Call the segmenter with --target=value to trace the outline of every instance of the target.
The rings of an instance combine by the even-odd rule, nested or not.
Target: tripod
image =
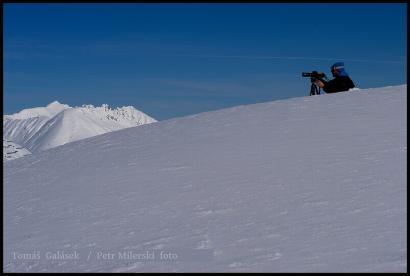
[[[320,87],[314,83],[315,79],[313,77],[311,80],[312,84],[311,82],[310,96],[315,95],[320,95]]]
[[[310,96],[315,95],[320,95],[320,92],[321,88],[315,82],[318,80],[323,81],[321,82],[326,83],[328,80],[325,74],[323,73],[319,73],[316,71],[312,71],[311,73],[309,72],[302,72],[302,77],[310,77],[311,84],[310,95]]]
[[[328,81],[327,77],[323,74],[322,78],[319,78],[315,76],[311,76],[311,83],[310,96],[315,95],[320,95],[321,88],[316,84],[315,83],[316,80],[320,80],[320,81],[324,82]]]

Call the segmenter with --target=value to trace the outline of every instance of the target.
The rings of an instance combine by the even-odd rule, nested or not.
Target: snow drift
[[[219,110],[126,129],[85,139],[4,163],[4,271],[13,272],[97,272],[188,271],[217,272],[221,271],[300,272],[403,272],[407,271],[406,178],[406,110],[407,85],[284,100]]]

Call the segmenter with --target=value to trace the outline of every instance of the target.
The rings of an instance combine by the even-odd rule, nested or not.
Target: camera
[[[326,75],[323,73],[318,73],[317,71],[314,71],[310,72],[302,72],[302,77],[310,77],[316,79],[326,78]]]

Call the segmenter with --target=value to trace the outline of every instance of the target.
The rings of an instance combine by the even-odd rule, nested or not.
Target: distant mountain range
[[[74,107],[54,101],[45,107],[40,107],[25,109],[13,115],[4,115],[3,120],[3,147],[10,149],[13,147],[19,148],[20,151],[24,150],[24,155],[37,152],[82,139],[125,128],[156,122],[156,120],[131,106],[112,108],[105,104],[99,107],[95,107],[92,105],[84,105],[80,107]],[[3,160],[8,160],[23,156],[12,151],[7,154],[7,159],[3,153]]]

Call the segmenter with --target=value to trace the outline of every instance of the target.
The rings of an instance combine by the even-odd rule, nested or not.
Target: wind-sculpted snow
[[[7,162],[4,166],[4,227],[3,270],[9,272],[170,272],[174,271],[219,272],[403,272],[407,271],[406,178],[406,113],[407,85],[291,99],[219,110],[121,130],[81,140]]]

